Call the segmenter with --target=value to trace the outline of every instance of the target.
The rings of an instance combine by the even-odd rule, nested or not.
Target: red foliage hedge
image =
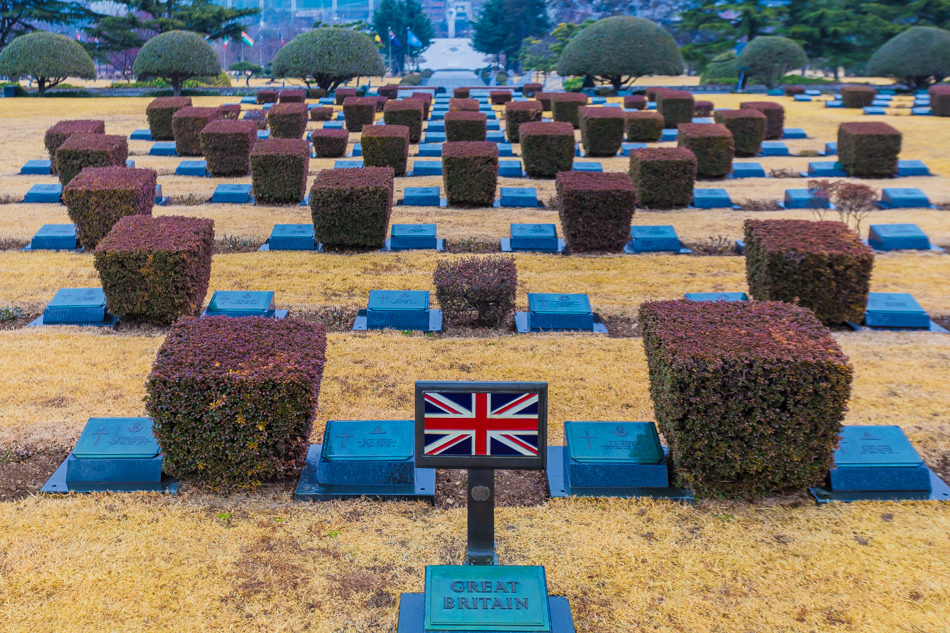
[[[630,224],[636,208],[637,192],[627,174],[564,171],[557,175],[556,184],[558,210],[565,241],[571,252],[598,251],[621,252],[630,238]]]
[[[726,126],[719,124],[698,124],[687,123],[679,125],[677,141],[679,147],[685,147],[691,150],[697,159],[697,178],[721,178],[731,173],[734,153],[734,143],[732,134]]]
[[[902,133],[886,123],[880,122],[846,122],[839,125],[838,134],[838,159],[845,171],[851,176],[862,178],[890,178],[898,174],[898,159],[902,143]]]
[[[510,256],[495,255],[493,256],[471,257],[439,260],[433,275],[433,280],[439,305],[447,318],[472,318],[482,324],[497,327],[515,311],[517,291],[517,269],[514,257]]]
[[[151,217],[146,214],[122,217],[96,248],[94,264],[99,274],[110,312],[121,318],[168,325],[183,316],[195,316],[201,308],[209,285],[214,244],[214,223],[212,219],[171,216]]]
[[[525,83],[522,87],[522,92],[523,96],[527,97],[531,97],[535,95],[539,91],[543,90],[543,85],[540,83]]]
[[[520,143],[520,126],[525,123],[542,121],[543,107],[540,101],[534,100],[528,100],[526,101],[513,101],[506,104],[505,107],[506,134],[510,143]]]
[[[557,93],[545,92],[537,92],[534,94],[534,98],[542,103],[543,111],[552,111],[552,100]]]
[[[766,140],[780,139],[783,135],[785,114],[784,107],[778,103],[770,102],[740,102],[740,109],[753,109],[761,111],[767,118]]]
[[[241,111],[241,104],[224,104],[218,107],[221,119],[234,120],[239,119]]]
[[[128,140],[126,136],[113,135],[76,133],[68,137],[56,151],[56,173],[61,183],[65,186],[86,167],[125,167],[128,156]]]
[[[785,96],[790,97],[797,95],[803,94],[806,92],[806,88],[803,86],[793,85],[783,87]]]
[[[665,128],[676,129],[680,124],[691,123],[695,107],[693,94],[687,91],[664,90],[657,94],[657,112],[663,116]]]
[[[157,175],[153,169],[131,169],[124,167],[91,167],[83,170],[64,187],[63,198],[70,218],[76,226],[79,243],[86,249],[91,250],[104,238],[123,216],[150,215],[154,206]]]
[[[586,153],[590,156],[602,157],[615,156],[620,149],[623,141],[625,129],[625,114],[620,108],[595,106],[597,107],[584,107],[580,109],[580,126],[582,143]]]
[[[417,143],[421,140],[424,103],[417,99],[404,99],[402,100],[392,100],[387,102],[384,107],[384,120],[386,125],[400,125],[409,127],[410,143]]]
[[[453,89],[453,96],[456,98],[461,98],[465,99],[469,98],[470,94],[470,88],[466,87],[458,87]]]
[[[174,134],[172,124],[172,116],[180,109],[192,106],[192,99],[188,97],[159,97],[151,101],[146,108],[146,114],[152,139],[158,141],[174,140]]]
[[[630,109],[645,110],[647,106],[647,98],[643,95],[629,95],[623,97],[623,108]]]
[[[449,111],[465,111],[478,112],[479,108],[479,102],[475,99],[463,98],[453,98],[449,100]]]
[[[933,86],[929,88],[928,93],[930,96],[930,105],[933,116],[945,117],[950,116],[950,85],[943,84]]]
[[[307,96],[305,89],[284,89],[280,91],[278,101],[281,103],[305,103]]]
[[[830,469],[851,390],[853,369],[829,331],[807,310],[781,302],[699,302],[679,300],[642,304],[639,314],[650,377],[650,388],[658,429],[669,443],[672,460],[676,467],[677,485],[690,487],[698,496],[749,497],[782,493],[818,484]]]
[[[273,104],[278,102],[278,90],[259,90],[256,94],[256,100],[257,104]]]
[[[580,125],[579,109],[583,106],[587,106],[588,100],[587,95],[580,93],[555,93],[551,99],[552,116],[555,122],[566,122],[571,123],[574,129],[578,129]]]
[[[842,86],[840,89],[842,104],[844,108],[863,108],[871,105],[872,101],[874,101],[877,95],[877,90],[868,86]]]
[[[262,109],[253,109],[244,111],[242,120],[250,121],[254,122],[258,130],[267,130],[267,112]]]
[[[373,125],[375,120],[376,106],[376,101],[374,98],[362,97],[348,97],[344,100],[342,108],[345,120],[346,129],[350,132],[360,132],[364,126]]]
[[[377,93],[380,96],[386,97],[389,99],[396,99],[398,96],[398,84],[388,84],[378,88]]]
[[[382,248],[386,240],[393,201],[394,173],[391,167],[366,167],[325,170],[318,173],[310,193],[310,204],[316,239],[328,248]]]
[[[738,110],[722,110],[715,113],[715,121],[725,126],[733,135],[736,156],[748,157],[757,155],[761,149],[761,144],[765,138],[768,119],[761,111],[753,109],[740,109]]]
[[[349,132],[344,129],[319,129],[313,131],[310,139],[313,146],[315,157],[320,158],[332,158],[341,157],[345,155],[347,151],[349,136]]]
[[[177,154],[184,156],[201,156],[200,133],[209,122],[220,119],[221,115],[219,108],[199,107],[184,107],[175,112],[172,117],[172,124]]]
[[[357,90],[352,88],[337,88],[334,93],[335,105],[342,105],[345,99],[351,97],[357,97]]]
[[[520,125],[520,137],[522,157],[526,174],[532,178],[554,178],[559,172],[572,170],[575,150],[574,128],[570,123],[560,122],[531,122]]]
[[[294,475],[305,463],[326,359],[326,338],[325,325],[289,319],[215,317],[183,319],[174,324],[160,348],[146,383],[146,411],[153,421],[153,431],[164,455],[163,470],[169,474],[221,485],[235,484],[249,489],[265,481]]]
[[[105,134],[105,125],[104,121],[98,120],[65,120],[59,122],[47,129],[44,138],[44,143],[55,170],[56,152],[61,145],[72,135],[77,133],[92,134]]]
[[[298,204],[305,198],[310,156],[310,145],[305,139],[266,139],[256,143],[250,155],[250,166],[254,196],[258,204]],[[343,153],[345,153],[347,138],[343,138]]]
[[[669,91],[670,89],[662,87],[646,87],[645,94],[649,102],[658,102],[660,94],[666,91]]]
[[[658,209],[687,207],[691,204],[697,171],[697,159],[691,150],[683,147],[675,148],[653,148],[635,149],[630,152],[629,172],[632,182],[636,189],[641,206]]]
[[[268,112],[268,123],[272,137],[279,138],[301,139],[306,131],[308,112],[307,104],[301,103],[281,103],[271,107]]]
[[[385,103],[390,99],[382,96],[375,96],[373,97],[367,97],[375,101],[375,107],[376,105],[375,112],[379,113],[384,111]]]
[[[715,106],[713,102],[704,100],[700,100],[694,102],[694,117],[712,117]]]
[[[796,220],[747,220],[745,224],[746,270],[750,292],[754,299],[796,303],[813,311],[819,320],[828,325],[862,321],[867,304],[874,254],[845,224],[839,222]]]
[[[433,95],[428,92],[413,92],[409,97],[413,99],[421,100],[423,104],[423,115],[425,119],[428,119],[433,99]]]
[[[490,101],[494,105],[503,105],[511,101],[513,97],[511,91],[505,90],[493,90],[489,92]]]
[[[625,134],[628,141],[635,142],[658,142],[662,136],[664,125],[664,119],[662,115],[654,111],[640,110],[641,111],[625,113]]]
[[[396,125],[388,125],[382,126],[370,125],[363,128],[361,139],[361,143],[364,165],[368,167],[392,167],[395,176],[405,176],[407,168],[409,141],[409,127]]]
[[[487,133],[487,114],[480,112],[458,111],[448,111],[444,117],[446,142],[469,141],[485,141]]]
[[[442,147],[443,179],[447,200],[450,205],[464,205],[491,206],[494,201],[497,181],[498,165],[498,153],[497,144],[489,142],[445,142]]]
[[[202,131],[200,135],[202,151],[206,159],[208,172],[213,176],[242,176],[250,173],[250,154],[257,140],[257,124],[251,121],[229,120],[211,121]]]
[[[331,121],[334,113],[334,108],[327,106],[325,107],[317,107],[309,108],[309,117],[311,121]]]

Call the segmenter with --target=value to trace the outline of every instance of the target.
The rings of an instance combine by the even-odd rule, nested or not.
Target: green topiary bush
[[[411,99],[391,100],[384,105],[383,119],[386,125],[400,125],[408,127],[410,143],[418,143],[421,139],[424,104],[421,100]]]
[[[513,101],[505,105],[505,117],[506,135],[510,143],[520,143],[520,127],[523,123],[540,122],[542,118],[543,111],[541,101],[533,100],[525,101]]]
[[[213,176],[244,176],[250,172],[250,154],[257,140],[257,124],[250,121],[218,120],[209,122],[201,131],[200,138],[202,152],[205,158],[208,172]]]
[[[759,110],[767,117],[766,136],[767,140],[783,138],[785,112],[783,106],[777,103],[771,102],[740,102],[740,109],[752,109]]]
[[[761,144],[765,138],[768,121],[767,117],[759,110],[751,109],[740,109],[738,110],[725,110],[717,111],[714,116],[716,123],[724,125],[732,134],[734,142],[735,156],[746,157],[756,156],[761,150]]]
[[[635,142],[658,142],[662,136],[665,123],[663,115],[653,111],[640,110],[636,112],[626,113],[625,122],[625,134],[628,141]]]
[[[214,222],[210,219],[174,216],[152,217],[148,215],[134,215],[120,218],[95,249],[94,265],[99,274],[110,312],[120,318],[166,325],[183,316],[195,316],[201,308],[210,282],[212,257],[214,249]]]
[[[443,176],[444,188],[449,205],[492,206],[495,197],[498,169],[498,151],[497,144],[489,142],[445,142],[443,146]]]
[[[604,251],[611,252],[621,252],[630,238],[630,224],[636,208],[637,192],[627,174],[565,171],[557,174],[556,181],[557,203],[560,222],[568,249],[572,252]]]
[[[168,474],[218,485],[236,485],[251,489],[265,481],[293,475],[301,469],[306,459],[325,361],[326,340],[325,325],[289,319],[215,317],[182,319],[173,325],[160,348],[146,383],[146,411],[153,421],[153,432],[164,454],[163,469]]]
[[[80,43],[64,35],[40,31],[35,31],[15,38],[7,43],[0,53],[0,75],[16,80],[22,77],[28,77],[36,82],[39,96],[43,96],[46,90],[54,87],[71,77],[87,79],[95,79],[96,75],[95,66],[92,59]],[[23,12],[6,6],[3,11],[13,10],[19,16]],[[37,16],[37,21],[43,22],[41,17]]]
[[[472,319],[481,324],[498,327],[515,312],[517,289],[517,269],[514,257],[498,255],[439,260],[433,275],[433,280],[439,305],[446,317],[453,320]]]
[[[898,159],[902,142],[902,134],[888,124],[881,122],[847,122],[840,124],[838,132],[838,158],[843,168],[849,175],[861,178],[890,178],[898,174]]]
[[[684,147],[693,152],[697,161],[697,178],[723,178],[732,172],[732,162],[734,154],[734,141],[731,133],[726,126],[719,124],[696,124],[689,123],[680,125],[677,139],[678,147]]]
[[[141,78],[159,77],[171,84],[175,96],[180,96],[183,83],[189,78],[208,75],[217,76],[220,72],[220,63],[213,49],[203,36],[193,32],[176,30],[163,33],[151,38],[139,50],[133,66],[134,73]]]
[[[368,167],[392,167],[395,176],[405,176],[407,169],[409,142],[409,131],[406,126],[390,125],[382,126],[370,125],[363,128],[361,138],[361,143],[364,165]]]
[[[275,138],[258,141],[254,146],[250,156],[250,163],[253,193],[258,204],[280,205],[300,203],[305,198],[310,156],[310,145],[305,139],[285,139]],[[345,153],[347,139],[344,138],[343,151]]]
[[[700,84],[738,85],[739,73],[737,62],[737,53],[733,50],[731,50],[716,56],[707,64],[700,77]]]
[[[192,106],[192,99],[188,97],[160,97],[151,101],[146,108],[146,113],[152,138],[157,141],[175,140],[172,123],[172,118],[177,111],[183,108]]]
[[[873,76],[890,77],[912,89],[918,90],[927,88],[931,83],[939,83],[950,75],[950,32],[944,29],[928,26],[914,26],[904,31],[886,42],[872,57],[867,65],[867,72]]]
[[[90,168],[83,170],[64,187],[63,200],[70,218],[76,226],[78,240],[83,249],[93,250],[123,216],[151,215],[155,200],[155,190],[157,182],[156,171],[149,169],[130,169],[123,166]]]
[[[554,178],[559,172],[572,170],[575,151],[574,127],[569,123],[559,122],[534,122],[521,124],[520,129],[521,150],[525,173],[531,178]]]
[[[580,111],[580,126],[582,143],[587,156],[606,157],[617,155],[623,141],[625,129],[625,114],[620,108],[606,107],[582,107]]]
[[[347,151],[349,136],[349,132],[344,129],[319,129],[313,131],[310,139],[313,146],[315,157],[320,158],[332,158],[341,157],[345,155]]]
[[[844,108],[862,108],[870,106],[877,96],[877,90],[868,86],[842,86],[840,90],[842,99],[842,104]]]
[[[695,101],[692,93],[686,91],[664,90],[656,93],[657,105],[656,111],[664,117],[664,127],[674,129],[684,123],[691,123],[695,107]]]
[[[315,83],[321,88],[331,92],[337,90],[339,86],[356,77],[382,76],[385,71],[384,63],[376,46],[369,36],[352,29],[327,27],[315,29],[299,34],[279,50],[272,63],[272,73],[275,78],[289,77]]]
[[[382,248],[387,236],[393,201],[394,173],[391,167],[366,167],[325,170],[318,173],[310,193],[310,204],[316,240],[327,248]]]
[[[770,89],[775,88],[789,71],[806,66],[808,58],[803,48],[796,42],[788,38],[776,36],[761,36],[754,39],[744,47],[737,59],[737,66],[748,69],[747,74],[750,79],[763,83]]]
[[[759,301],[783,301],[800,305],[813,311],[820,321],[828,325],[838,325],[848,322],[860,323],[863,319],[867,304],[874,256],[871,248],[862,243],[859,237],[840,222],[796,220],[745,220],[746,274],[751,296]]]
[[[650,388],[658,429],[668,441],[679,485],[690,487],[697,495],[707,497],[750,497],[785,493],[818,484],[831,468],[850,394],[853,369],[829,331],[807,310],[780,302],[699,302],[679,300],[642,304],[639,314],[650,377]]]
[[[61,121],[47,129],[44,138],[44,144],[51,161],[53,172],[55,173],[56,152],[61,145],[72,135],[77,133],[94,134],[105,134],[105,125],[104,121],[98,120],[66,120]]]
[[[554,122],[564,122],[571,123],[574,129],[579,129],[580,125],[580,120],[579,109],[588,104],[588,98],[585,94],[579,93],[557,93],[551,98],[551,103],[553,118]]]
[[[220,119],[220,112],[217,108],[203,107],[184,107],[175,112],[172,117],[172,125],[177,154],[184,156],[201,156],[201,150],[200,133],[209,122]]]
[[[364,126],[374,125],[376,109],[376,103],[375,99],[366,97],[348,97],[344,100],[342,108],[344,115],[346,129],[350,132],[360,132]]]
[[[464,141],[485,141],[487,132],[487,114],[480,112],[456,111],[446,113],[444,117],[446,142]]]
[[[88,167],[118,167],[125,168],[128,157],[128,141],[126,136],[76,133],[68,137],[56,151],[56,167],[55,171],[60,181],[64,186],[68,184],[84,169]]]
[[[688,148],[678,147],[676,148],[653,148],[635,149],[630,152],[629,173],[642,207],[657,209],[684,208],[692,204],[693,190],[697,174],[697,158]]]
[[[299,139],[303,137],[306,131],[308,112],[306,104],[296,103],[283,103],[274,105],[268,110],[268,123],[272,137],[281,138]]]

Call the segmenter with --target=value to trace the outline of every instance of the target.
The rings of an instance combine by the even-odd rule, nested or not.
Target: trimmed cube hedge
[[[94,265],[99,274],[110,312],[120,318],[168,325],[183,316],[195,316],[201,308],[210,283],[212,256],[214,249],[214,223],[212,219],[172,216],[153,217],[146,215],[122,217],[95,249]]]
[[[326,98],[328,95],[327,90],[322,88],[317,87],[315,88],[308,88],[306,92],[307,92],[307,98],[309,99],[316,100]]]
[[[479,102],[475,99],[469,99],[453,98],[449,100],[449,111],[464,111],[479,112]]]
[[[663,116],[665,128],[676,129],[680,124],[691,123],[695,107],[695,101],[693,95],[687,91],[665,90],[657,94],[657,112]]]
[[[105,125],[104,121],[96,120],[66,120],[61,121],[47,129],[44,138],[44,144],[49,155],[55,174],[56,152],[61,145],[71,136],[78,133],[87,134],[105,134]]]
[[[334,93],[335,105],[342,105],[346,98],[355,97],[357,96],[357,90],[353,88],[337,88]]]
[[[155,200],[155,190],[157,182],[156,172],[151,169],[131,169],[123,167],[93,167],[82,170],[63,190],[63,198],[69,217],[76,226],[77,238],[83,249],[93,250],[123,216],[151,215]]]
[[[241,104],[224,104],[218,107],[221,119],[231,120],[235,120],[239,119],[241,111]]]
[[[410,98],[422,101],[423,105],[423,117],[428,120],[429,114],[431,108],[433,97],[431,93],[427,92],[413,92],[410,96]]]
[[[445,142],[443,146],[442,158],[444,186],[448,203],[454,205],[492,206],[495,197],[498,169],[498,151],[497,144],[489,142]]]
[[[697,160],[692,151],[684,147],[675,148],[651,148],[635,149],[630,152],[629,173],[642,207],[657,209],[681,208],[688,207],[692,202],[693,190],[697,174]]]
[[[503,105],[511,101],[513,97],[511,91],[505,90],[492,90],[489,94],[490,101],[494,105]]]
[[[552,111],[552,100],[557,93],[547,92],[537,92],[534,94],[534,98],[542,103],[543,111]]]
[[[740,102],[740,109],[753,109],[758,110],[764,114],[767,119],[766,140],[770,140],[781,139],[783,135],[785,114],[784,107],[778,103],[770,102]]]
[[[396,99],[398,96],[398,84],[386,84],[388,85],[380,86],[377,90],[377,94],[381,96],[387,97],[389,99]]]
[[[686,123],[679,126],[677,141],[679,147],[685,147],[691,150],[697,159],[697,178],[722,178],[731,173],[734,153],[734,143],[732,134],[726,126],[719,124],[698,124]]]
[[[450,319],[472,318],[481,324],[497,327],[515,312],[517,292],[517,270],[515,257],[502,255],[485,256],[445,259],[438,261],[433,276],[438,302],[445,316]]]
[[[615,156],[620,149],[624,138],[625,126],[625,114],[620,108],[592,107],[584,107],[579,110],[581,137],[583,146],[587,155],[598,157]]]
[[[560,221],[567,247],[572,252],[598,251],[621,252],[630,238],[630,224],[636,208],[637,192],[627,174],[565,171],[558,174],[556,180],[557,202]]]
[[[715,108],[714,102],[703,100],[699,100],[694,102],[694,117],[711,117]]]
[[[623,107],[626,109],[630,109],[645,110],[647,107],[647,98],[643,95],[629,95],[623,97]]]
[[[950,85],[943,84],[933,86],[929,88],[928,93],[930,96],[930,105],[933,116],[946,117],[950,116]]]
[[[424,103],[420,100],[409,99],[405,100],[392,100],[385,103],[383,119],[386,125],[400,125],[408,127],[410,143],[418,143],[421,139]]]
[[[781,302],[700,302],[678,300],[642,304],[639,313],[657,427],[669,443],[671,458],[676,467],[677,485],[690,487],[697,496],[754,498],[761,495],[782,494],[819,484],[833,464],[833,458],[851,391],[853,369],[832,335],[808,310]]]
[[[126,136],[77,133],[72,135],[56,150],[56,173],[61,183],[65,186],[72,180],[84,169],[88,167],[125,167],[128,156],[128,141]]]
[[[325,363],[326,338],[325,325],[292,319],[238,318],[219,316],[205,318],[184,318],[173,325],[160,348],[146,383],[146,411],[153,421],[153,431],[164,456],[162,467],[167,474],[197,480],[217,486],[235,485],[251,489],[266,481],[295,475],[305,464]]]
[[[405,176],[407,168],[409,141],[409,127],[392,125],[380,126],[373,125],[362,128],[361,143],[364,165],[368,167],[392,167],[395,176]]]
[[[544,89],[542,83],[525,83],[522,87],[522,95],[529,98]]]
[[[200,133],[209,122],[222,118],[219,108],[199,107],[184,107],[175,112],[172,117],[172,124],[177,154],[184,156],[201,156],[201,150]]]
[[[393,203],[394,173],[391,167],[366,167],[326,170],[319,172],[310,192],[310,204],[316,240],[328,248],[382,248],[388,234],[389,222]]]
[[[258,130],[266,130],[268,125],[267,120],[267,111],[260,109],[245,110],[242,120],[250,121],[254,122]]]
[[[805,86],[793,85],[783,87],[785,96],[790,97],[803,94],[806,92]]]
[[[154,141],[163,141],[174,140],[174,133],[172,123],[172,118],[177,111],[185,107],[193,106],[191,97],[160,97],[151,101],[145,109],[151,135]]]
[[[837,144],[838,159],[845,171],[851,176],[862,178],[890,178],[898,174],[898,158],[902,143],[902,134],[887,123],[879,122],[846,122],[839,125]]]
[[[466,87],[458,87],[453,89],[453,97],[463,99],[468,99],[470,96],[470,88]]]
[[[206,159],[207,169],[212,176],[242,176],[250,173],[250,154],[257,140],[257,126],[254,122],[237,120],[220,120],[210,122],[202,131],[200,135],[202,151]]]
[[[310,140],[312,144],[315,156],[318,158],[332,158],[341,157],[346,154],[349,140],[349,132],[344,129],[319,129],[313,131]]]
[[[587,95],[580,93],[555,93],[551,99],[552,117],[555,122],[564,122],[571,123],[574,129],[580,128],[580,116],[579,112],[580,108],[587,105],[588,101]]]
[[[327,106],[323,107],[317,107],[309,108],[309,117],[310,121],[328,121],[332,120],[334,113],[334,108]]]
[[[278,90],[259,90],[256,94],[256,100],[257,104],[273,104],[278,102]]]
[[[665,125],[664,119],[662,115],[653,111],[641,110],[641,111],[625,113],[625,134],[628,141],[635,142],[658,142],[662,136]]]
[[[379,96],[372,97],[367,97],[375,101],[375,112],[380,113],[384,111],[385,103],[389,100],[387,97]]]
[[[306,131],[308,112],[307,105],[302,103],[281,103],[271,107],[268,112],[268,123],[271,133],[271,137],[282,138],[299,139],[303,137]]]
[[[870,106],[877,96],[877,90],[867,86],[842,86],[840,89],[842,104],[844,108],[854,108],[858,109]]]
[[[505,116],[506,134],[510,143],[520,143],[520,124],[538,121],[542,121],[543,107],[540,101],[534,100],[528,100],[526,101],[514,101],[510,102],[505,105]]]
[[[722,110],[715,113],[715,121],[725,126],[732,133],[734,142],[736,156],[747,157],[756,156],[761,150],[761,144],[765,138],[768,121],[767,117],[759,110],[751,109],[740,109],[738,110]]]
[[[252,189],[257,203],[274,205],[289,204],[298,204],[305,198],[310,156],[310,145],[305,139],[265,139],[255,144],[250,156],[250,163],[252,182]],[[345,153],[347,138],[343,138],[343,152]],[[339,132],[344,130],[329,130]]]
[[[305,103],[307,96],[305,89],[284,89],[280,91],[278,101],[281,103]]]
[[[485,113],[464,111],[446,112],[444,117],[446,142],[466,141],[485,141],[487,132],[487,117]]]
[[[522,158],[526,174],[532,178],[554,178],[559,172],[572,170],[575,148],[574,127],[568,122],[531,122],[520,125],[520,138]]]
[[[870,247],[862,243],[859,237],[841,222],[796,220],[746,220],[745,225],[745,252],[747,280],[752,297],[757,300],[795,303],[813,311],[819,320],[828,325],[838,325],[847,322],[861,323],[866,309],[874,255]]]
[[[373,125],[375,120],[376,106],[376,102],[374,98],[360,97],[347,97],[344,101],[342,108],[345,120],[346,129],[350,132],[360,132],[364,126]]]
[[[645,89],[645,94],[649,102],[654,102],[658,103],[661,93],[668,91],[671,89],[656,86],[652,86]]]

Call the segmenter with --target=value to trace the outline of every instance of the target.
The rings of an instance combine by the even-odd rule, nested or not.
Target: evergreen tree
[[[496,56],[505,53],[507,67],[515,64],[523,41],[529,36],[542,37],[551,26],[542,0],[489,0],[482,6],[482,10],[473,26],[473,48],[477,51]]]
[[[4,47],[15,37],[32,31],[43,25],[54,25],[61,26],[75,24],[92,18],[97,15],[87,8],[83,2],[78,2],[55,0],[0,0],[0,48]]]

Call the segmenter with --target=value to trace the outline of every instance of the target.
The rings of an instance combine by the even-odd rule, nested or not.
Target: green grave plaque
[[[332,420],[328,422],[323,445],[323,457],[328,461],[363,461],[408,460],[413,456],[414,444],[414,421],[404,420],[360,421],[346,421]]]
[[[899,426],[844,426],[840,435],[839,445],[834,455],[836,468],[859,468],[918,467],[924,463],[902,430]]]
[[[429,309],[429,291],[395,291],[371,290],[368,303],[369,310],[393,311],[397,310],[418,311]]]
[[[565,422],[570,456],[574,460],[581,463],[605,463],[658,464],[665,460],[655,426],[648,422],[631,422],[613,423],[591,422]]]
[[[564,294],[530,293],[529,298],[529,310],[534,313],[541,314],[567,315],[588,314],[592,311],[587,294]]]
[[[152,420],[148,418],[90,418],[73,451],[73,455],[79,459],[150,459],[158,455],[160,450],[158,443],[152,433]]]
[[[548,596],[544,568],[539,566],[467,566],[427,566],[425,582],[425,632],[453,631],[502,632],[551,632]]]
[[[51,308],[67,309],[74,308],[87,308],[104,307],[106,303],[105,295],[101,288],[71,288],[71,289],[59,289],[47,306]]]
[[[273,307],[275,294],[271,291],[216,291],[213,295],[207,311],[207,314],[235,316],[249,316],[266,315]]]

